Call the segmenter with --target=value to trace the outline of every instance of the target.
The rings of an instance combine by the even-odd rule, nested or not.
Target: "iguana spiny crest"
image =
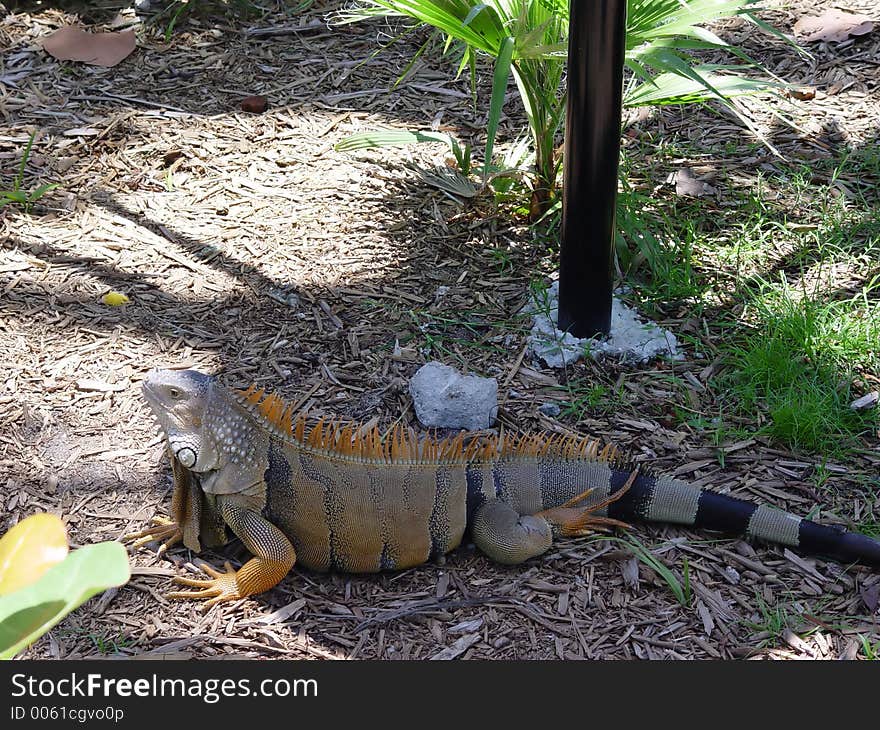
[[[227,528],[240,537],[253,556],[239,571],[212,572],[210,581],[176,580],[202,590],[171,596],[209,598],[209,605],[267,590],[280,581],[296,561],[311,569],[367,572],[410,567],[454,549],[468,534],[480,550],[498,562],[516,564],[546,552],[558,536],[578,535],[623,524],[622,520],[658,521],[744,534],[843,561],[880,565],[880,542],[863,535],[812,522],[764,505],[756,505],[620,462],[616,450],[589,438],[539,434],[475,438],[463,433],[446,439],[418,438],[412,430],[396,426],[383,436],[377,428],[322,420],[309,428],[306,418],[276,396],[255,387],[230,393],[213,378],[195,371],[151,371],[143,385],[144,394],[167,438],[174,474],[173,519],[133,536],[138,544],[164,539],[163,549],[181,540],[193,550],[224,543]]]

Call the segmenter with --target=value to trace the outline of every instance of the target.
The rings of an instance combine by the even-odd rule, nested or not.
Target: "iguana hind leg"
[[[619,499],[632,485],[638,473],[637,466],[622,488],[605,500],[589,506],[578,506],[594,489],[588,489],[559,506],[531,515],[521,515],[509,505],[499,500],[488,501],[478,510],[473,519],[472,534],[474,542],[480,550],[495,561],[505,564],[517,564],[546,552],[552,544],[554,535],[569,536],[578,536],[615,527],[628,528],[627,524],[611,518],[593,515],[596,511]]]
[[[266,591],[278,584],[294,565],[296,556],[293,546],[282,532],[256,512],[238,504],[234,495],[223,495],[217,497],[217,505],[225,521],[254,556],[236,571],[227,562],[225,574],[205,566],[204,571],[211,577],[205,581],[179,577],[172,579],[177,584],[201,589],[197,591],[180,591],[167,594],[168,599],[209,599],[204,606],[206,610],[217,603],[235,600]]]
[[[553,541],[552,525],[542,517],[531,515],[521,515],[508,504],[499,500],[492,500],[482,505],[473,518],[472,535],[475,544],[480,550],[494,561],[504,564],[517,564],[542,554],[549,549]]]
[[[630,488],[638,475],[639,469],[637,464],[622,487],[613,494],[600,502],[584,507],[577,506],[593,492],[592,488],[584,491],[559,506],[537,513],[534,517],[541,517],[548,521],[553,527],[554,534],[570,537],[587,535],[597,531],[607,531],[614,527],[628,529],[630,525],[619,520],[603,516],[595,516],[595,512],[606,507],[621,498]]]

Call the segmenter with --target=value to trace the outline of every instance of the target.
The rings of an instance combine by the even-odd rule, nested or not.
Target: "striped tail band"
[[[627,492],[607,508],[607,516],[624,521],[637,520],[678,524],[742,535],[752,538],[795,548],[807,554],[825,557],[844,563],[856,562],[880,568],[880,541],[862,534],[849,532],[841,527],[822,525],[765,505],[758,505],[733,497],[702,489],[665,475],[640,474]],[[631,473],[630,469],[612,468],[611,473],[611,495],[621,489]]]

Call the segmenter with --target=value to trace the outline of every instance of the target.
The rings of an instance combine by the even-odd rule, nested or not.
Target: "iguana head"
[[[181,466],[198,475],[198,483],[203,491],[215,494],[228,494],[249,489],[261,480],[267,466],[268,432],[254,427],[251,415],[212,377],[194,370],[154,370],[148,374],[143,384],[143,393],[166,436],[172,456]]]
[[[143,393],[168,441],[169,446],[175,458],[185,467],[194,471],[202,471],[213,468],[216,457],[212,443],[207,443],[203,436],[203,426],[209,406],[214,378],[194,370],[152,370],[147,376],[142,386]]]

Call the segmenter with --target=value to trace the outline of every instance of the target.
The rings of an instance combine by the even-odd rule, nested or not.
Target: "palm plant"
[[[469,67],[473,75],[479,54],[493,58],[494,66],[483,171],[484,177],[493,171],[492,159],[497,131],[509,79],[513,75],[527,117],[533,149],[533,204],[537,199],[539,211],[546,209],[554,190],[561,163],[556,151],[557,134],[564,115],[565,101],[562,80],[566,64],[569,0],[359,0],[359,5],[341,16],[342,23],[380,16],[407,17],[434,28],[446,38],[446,48],[458,48],[458,74]],[[626,66],[633,72],[623,99],[626,106],[677,104],[717,100],[736,111],[732,96],[769,89],[775,82],[744,77],[740,72],[748,66],[759,67],[740,51],[699,25],[730,16],[742,16],[763,28],[776,33],[747,10],[757,0],[628,0]],[[723,50],[741,59],[738,66],[699,64],[693,56],[694,52]],[[390,139],[367,133],[345,141],[343,150],[388,144]]]

